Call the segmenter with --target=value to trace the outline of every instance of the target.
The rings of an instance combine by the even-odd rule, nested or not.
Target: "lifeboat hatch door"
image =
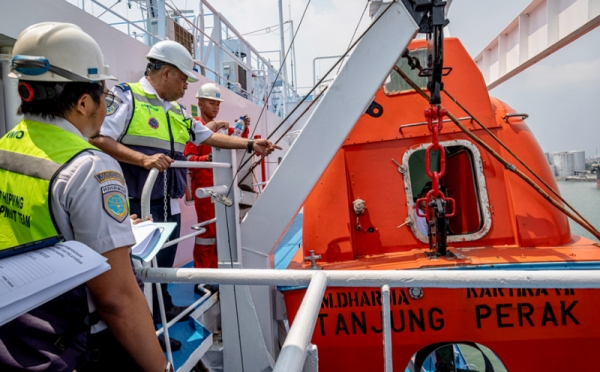
[[[455,140],[441,142],[446,150],[446,172],[441,181],[441,188],[446,196],[455,200],[455,215],[448,218],[448,242],[474,241],[486,235],[491,227],[491,219],[486,185],[480,153],[474,144],[465,140]],[[420,227],[426,226],[426,222],[418,221],[425,218],[420,217],[415,213],[416,201],[432,183],[425,171],[425,149],[430,144],[423,144],[415,148],[407,151],[403,158],[403,164],[408,170],[404,175],[411,220],[415,221],[411,228],[416,237],[423,242],[427,242],[427,231]],[[439,157],[432,153],[431,166],[432,170],[439,169]]]

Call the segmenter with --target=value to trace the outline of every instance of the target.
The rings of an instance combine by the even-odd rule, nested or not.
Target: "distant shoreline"
[[[575,182],[596,182],[597,180],[596,175],[591,175],[593,176],[575,176],[559,177],[555,177],[556,181]]]

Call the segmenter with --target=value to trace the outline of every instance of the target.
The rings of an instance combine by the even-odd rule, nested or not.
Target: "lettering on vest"
[[[18,139],[20,139],[24,137],[24,132],[20,130],[18,131],[11,131],[7,133],[6,138],[13,139],[13,138]]]
[[[23,208],[24,200],[24,198],[20,196],[0,190],[0,198],[4,203],[5,205],[10,206],[21,209]]]
[[[0,218],[8,218],[14,221],[19,223],[28,228],[30,228],[31,222],[31,217],[18,210],[23,210],[24,202],[24,197],[0,190]]]
[[[153,106],[149,104],[145,103],[141,103],[142,107],[144,107],[148,110],[148,114],[151,115],[153,111],[154,112],[159,112],[160,110],[160,109]]]

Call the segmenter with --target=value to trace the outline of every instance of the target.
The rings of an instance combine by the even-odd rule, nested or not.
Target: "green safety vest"
[[[176,102],[172,102],[173,106],[165,113],[163,106],[159,98],[155,95],[149,94],[144,91],[140,83],[127,84],[122,88],[129,87],[132,93],[134,105],[132,116],[124,136],[121,138],[120,142],[126,145],[132,145],[159,148],[168,151],[172,151],[183,153],[185,145],[189,141],[191,128],[191,119],[185,119],[182,107]]]
[[[19,124],[0,139],[0,251],[51,238],[61,239],[62,237],[52,215],[50,200],[50,188],[55,175],[75,156],[85,150],[99,150],[80,137],[53,125],[23,119]]]

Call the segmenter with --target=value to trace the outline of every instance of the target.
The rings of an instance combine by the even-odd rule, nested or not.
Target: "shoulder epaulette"
[[[131,89],[128,83],[122,83],[115,86],[118,87],[122,90],[125,91],[127,91],[131,90]]]

